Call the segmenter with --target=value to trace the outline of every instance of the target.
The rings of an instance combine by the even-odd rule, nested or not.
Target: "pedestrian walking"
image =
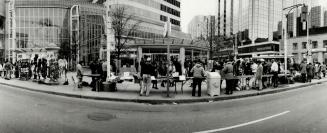
[[[321,79],[321,75],[320,72],[321,74],[320,63],[318,62],[314,64],[316,65],[314,66],[315,70],[314,77],[318,79]]]
[[[300,64],[300,68],[301,78],[303,83],[306,83],[307,79],[307,65],[305,61],[302,61],[301,66]]]
[[[3,69],[2,63],[0,63],[0,77],[2,77]]]
[[[273,62],[271,66],[271,72],[273,75],[272,80],[274,89],[275,88],[279,87],[278,86],[278,82],[279,78],[278,80],[278,74],[279,68],[277,63],[273,58],[272,62]]]
[[[140,96],[143,96],[145,91],[145,95],[148,96],[149,96],[151,88],[151,76],[154,76],[154,69],[151,63],[151,58],[147,58],[147,59],[143,65],[141,67],[141,75],[143,78],[143,87],[141,89]]]
[[[262,77],[263,73],[263,69],[262,62],[260,61],[258,61],[258,66],[255,77],[256,77],[256,81],[257,81],[259,86],[259,90],[262,90],[263,88]]]
[[[107,77],[107,61],[103,61],[101,65],[102,69],[102,81],[106,81]]]
[[[82,64],[81,60],[76,67],[77,71],[77,76],[76,76],[78,80],[78,88],[82,88],[83,74],[83,69],[81,64]]]
[[[320,69],[322,73],[324,78],[326,77],[326,65],[324,61],[323,63],[320,67]]]
[[[313,65],[311,64],[313,63],[309,63],[309,65],[307,67],[307,80],[308,82],[312,82],[312,80],[314,77],[315,69]]]
[[[228,61],[224,68],[223,68],[222,72],[225,78],[226,82],[226,92],[225,94],[229,95],[233,94],[234,84],[233,66],[231,61]]]
[[[198,62],[196,62],[195,66],[191,69],[191,73],[193,73],[193,77],[192,96],[195,96],[196,90],[197,85],[198,87],[198,97],[201,97],[201,89],[202,81],[205,76],[205,72],[203,67],[200,62],[199,60]]]
[[[156,78],[152,80],[152,88],[155,89],[159,89],[157,85],[158,84],[157,77],[158,79],[159,70],[158,72],[159,67],[157,63],[158,62],[153,62],[152,67],[153,65],[154,73],[154,78]]]

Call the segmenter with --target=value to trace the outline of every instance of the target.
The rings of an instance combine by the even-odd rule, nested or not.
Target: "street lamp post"
[[[312,47],[311,42],[309,38],[309,29],[310,31],[309,25],[310,19],[309,21],[310,17],[310,12],[308,12],[306,17],[307,17],[306,25],[307,33],[307,39],[308,53],[308,58],[307,56],[308,63],[312,63],[313,62],[312,57]]]
[[[108,0],[105,3],[106,9],[105,20],[106,24],[105,22],[106,30],[106,45],[107,49],[106,47],[107,68],[107,76],[106,81],[110,81],[111,72],[110,68],[111,68],[110,60],[111,44],[113,43],[114,39],[114,34],[112,30],[112,24],[110,16],[109,18],[110,5]]]
[[[167,47],[167,59],[168,63],[167,74],[167,97],[171,97],[170,94],[170,88],[168,87],[170,87],[169,83],[170,85],[169,80],[169,73],[170,61],[171,63],[170,58],[170,42],[168,42]],[[171,27],[170,18],[168,17],[166,24],[165,22],[164,31],[164,36],[165,38],[169,38],[170,33],[171,31]]]
[[[284,16],[284,11],[285,11],[289,10],[288,11],[286,15],[286,21],[284,25],[284,19],[285,19],[283,15],[282,20],[282,34],[284,42],[284,63],[285,71],[284,69],[285,73],[284,71],[285,75],[286,78],[287,76],[287,60],[288,52],[287,54],[288,50],[287,47],[288,43],[287,40],[288,36],[287,29],[287,18],[291,11],[293,11],[293,9],[295,9],[299,7],[305,6],[305,4],[299,4],[295,5],[292,6],[288,7],[287,7],[283,9],[283,14]]]

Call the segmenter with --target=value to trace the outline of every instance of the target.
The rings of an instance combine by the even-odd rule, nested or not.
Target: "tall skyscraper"
[[[193,18],[188,25],[188,33],[191,34],[192,39],[207,39],[210,34],[211,31],[210,29],[215,27],[215,16],[210,16],[212,15],[207,16],[199,15]],[[213,33],[214,31],[214,29],[212,29]]]
[[[323,26],[323,22],[324,18],[323,20],[324,15],[323,8],[322,6],[314,6],[316,7],[312,7],[311,10],[311,20],[310,27],[321,27]]]
[[[282,14],[283,0],[219,0],[218,3],[219,6],[218,11],[218,25],[219,35],[228,37],[237,36],[239,41],[238,45],[240,56],[251,56],[255,54],[275,54],[279,53],[279,39],[281,35],[281,31],[278,30],[278,26],[282,19]]]
[[[327,26],[327,11],[324,11],[324,26]]]
[[[5,57],[2,55],[4,54],[5,36],[5,0],[0,0],[0,61],[4,59],[1,57]]]

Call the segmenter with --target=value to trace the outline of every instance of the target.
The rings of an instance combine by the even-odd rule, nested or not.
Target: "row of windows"
[[[169,3],[178,7],[180,7],[180,2],[176,0],[163,0]]]
[[[180,26],[180,21],[174,19],[170,19],[170,22],[175,25]],[[160,20],[164,22],[167,22],[168,19],[167,16],[160,15]]]
[[[313,49],[317,49],[318,47],[318,42],[316,41],[312,41],[312,47]],[[307,49],[307,42],[302,42],[302,49]],[[293,50],[298,50],[298,43],[293,43]],[[327,48],[327,40],[323,40],[323,47],[326,48]]]
[[[162,11],[163,11],[178,17],[180,17],[180,12],[176,10],[161,4],[161,8],[160,6],[161,10]]]
[[[180,21],[174,19],[170,19],[170,21],[172,24],[180,26]]]
[[[164,22],[166,22],[168,18],[167,17],[167,16],[160,15],[160,20]]]

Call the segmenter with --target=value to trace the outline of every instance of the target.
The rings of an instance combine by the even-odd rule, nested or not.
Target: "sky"
[[[188,24],[194,16],[199,15],[215,15],[217,7],[217,1],[219,0],[181,0],[181,11],[182,31],[187,33],[187,26]],[[319,5],[323,5],[327,10],[327,0],[317,0],[315,1],[318,1]],[[304,0],[306,1],[308,0]]]
[[[187,26],[194,16],[199,15],[214,15],[216,12],[217,4],[216,4],[218,0],[181,0],[181,11],[182,31],[187,33]]]

